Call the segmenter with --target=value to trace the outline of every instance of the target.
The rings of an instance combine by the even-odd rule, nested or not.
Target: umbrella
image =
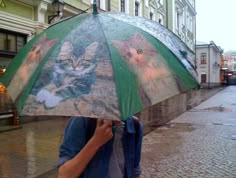
[[[180,93],[199,86],[196,80],[196,74],[189,60],[193,54],[181,40],[166,28],[155,22],[139,17],[132,17],[124,14],[114,13],[103,13],[95,14],[85,14],[72,17],[51,26],[36,36],[23,47],[9,65],[5,73],[1,78],[1,82],[5,85],[20,115],[37,116],[45,116],[49,115],[56,116],[83,116],[99,118],[124,119],[138,112],[147,107],[162,101]]]

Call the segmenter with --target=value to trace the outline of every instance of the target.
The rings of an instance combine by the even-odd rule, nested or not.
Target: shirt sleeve
[[[65,128],[62,142],[59,148],[59,157],[57,163],[57,165],[58,167],[63,164],[67,161],[71,159],[84,147],[86,140],[86,135],[87,119],[85,118],[73,117],[71,118],[70,118]]]
[[[141,166],[140,168],[141,154],[142,143],[143,135],[143,126],[139,121],[138,124],[139,122],[136,132],[136,139],[135,148],[136,146],[135,153],[134,168],[134,175],[136,176],[141,175]]]

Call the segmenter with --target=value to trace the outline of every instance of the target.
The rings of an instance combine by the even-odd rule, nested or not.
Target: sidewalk
[[[142,178],[222,178],[236,178],[236,121],[235,117],[236,113],[236,86],[231,86],[226,88],[204,102],[179,116],[164,126],[158,128],[144,137],[142,155],[142,167],[143,173]]]
[[[35,178],[33,177],[42,178],[57,178],[57,170],[55,167],[58,154],[57,150],[62,138],[63,130],[66,123],[67,119],[58,117],[56,121],[53,119],[27,123],[22,125],[22,128],[6,132],[2,132],[0,135],[1,146],[0,151],[0,177],[3,178]],[[169,165],[169,160],[164,158],[169,155],[170,157],[173,152],[177,153],[181,150],[176,150],[175,146],[179,144],[182,139],[178,134],[187,130],[189,132],[195,129],[189,124],[181,124],[174,120],[174,121],[148,134],[144,137],[142,166],[144,171],[143,178],[152,176],[167,178],[166,174],[156,176],[160,170],[164,171],[166,168],[171,169]],[[195,104],[202,101],[219,92],[219,89],[211,89],[211,91],[204,92]],[[186,163],[196,158],[194,157],[189,160]],[[183,158],[179,158],[181,161],[185,156],[183,153]],[[163,165],[160,168],[160,160]],[[195,141],[193,140],[188,140],[188,142]],[[190,114],[194,112],[186,112]],[[170,131],[174,128],[174,132]]]

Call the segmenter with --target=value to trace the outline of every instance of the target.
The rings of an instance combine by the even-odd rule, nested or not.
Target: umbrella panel
[[[176,56],[157,39],[148,33],[136,27],[103,14],[97,16],[91,15],[75,17],[51,27],[45,31],[26,46],[15,60],[25,54],[24,60],[16,67],[12,64],[3,81],[8,84],[8,89],[13,97],[22,115],[57,115],[99,117],[115,119],[125,118],[139,111],[144,108],[187,90],[196,87],[197,83],[180,62]],[[40,61],[30,71],[23,75],[24,67],[30,53],[30,49],[39,47],[42,46]],[[24,83],[19,86],[19,76],[28,76]],[[13,68],[16,68],[16,74],[11,77]]]

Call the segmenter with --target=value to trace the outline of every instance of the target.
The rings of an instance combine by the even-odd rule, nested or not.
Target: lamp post
[[[53,0],[52,3],[52,4],[54,11],[54,15],[52,15],[48,16],[48,22],[50,25],[52,21],[55,17],[59,17],[62,16],[64,5],[64,1],[62,0]]]

